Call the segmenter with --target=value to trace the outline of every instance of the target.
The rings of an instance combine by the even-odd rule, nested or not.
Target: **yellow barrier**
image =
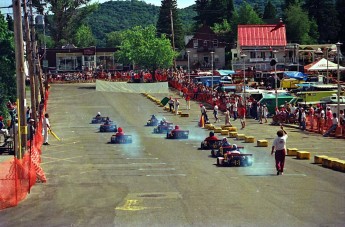
[[[232,138],[237,138],[237,132],[229,132],[229,137]]]
[[[315,155],[314,158],[314,163],[317,164],[322,164],[323,160],[324,159],[329,157],[325,155]]]
[[[268,141],[266,140],[257,140],[257,146],[260,147],[268,147]]]
[[[255,137],[253,136],[245,136],[245,143],[254,143],[255,141]]]
[[[311,156],[310,152],[304,151],[297,151],[297,153],[296,158],[299,159],[308,159],[308,161],[311,157]]]
[[[222,129],[219,127],[215,127],[214,130],[215,133],[221,133]]]
[[[297,156],[297,153],[298,149],[296,148],[288,148],[287,151],[287,155],[290,156]]]
[[[225,135],[228,136],[229,132],[228,130],[221,130],[221,135]]]
[[[244,140],[245,138],[245,134],[237,134],[237,140]]]

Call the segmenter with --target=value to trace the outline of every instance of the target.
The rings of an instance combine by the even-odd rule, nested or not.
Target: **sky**
[[[178,9],[179,8],[185,8],[191,5],[195,4],[195,0],[177,0]],[[157,6],[161,6],[161,0],[141,0],[149,4],[152,4]],[[0,0],[0,7],[6,7],[12,4],[12,0]],[[4,14],[8,13],[12,13],[12,10],[10,9],[1,9],[1,12]],[[110,0],[93,0],[90,2],[97,2],[101,3],[109,1]]]

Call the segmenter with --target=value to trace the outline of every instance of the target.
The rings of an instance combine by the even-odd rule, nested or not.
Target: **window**
[[[218,40],[216,39],[213,40],[213,45],[214,47],[218,47]]]
[[[207,40],[204,40],[203,45],[205,47],[209,46],[208,45],[208,44]]]
[[[260,55],[261,58],[265,59],[265,52],[261,52]]]
[[[254,58],[255,60],[256,56],[256,52],[250,52],[250,58]]]
[[[194,48],[198,48],[198,41],[199,40],[195,39],[193,41],[193,46]]]

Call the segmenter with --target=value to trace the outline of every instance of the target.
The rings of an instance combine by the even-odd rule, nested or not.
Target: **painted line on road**
[[[48,159],[54,159],[54,161],[42,162],[41,165],[51,163],[62,161],[75,162],[77,161],[73,161],[69,159],[73,159],[82,157],[84,156],[78,156],[69,158],[65,158],[63,159],[50,157],[46,156],[41,156]]]
[[[143,169],[141,168],[137,170],[142,171],[168,171],[177,170],[174,168],[165,168],[151,169]]]
[[[158,175],[145,175],[148,177],[162,177],[177,176],[186,176],[186,174],[160,174]]]
[[[166,165],[166,163],[130,163],[130,165]]]
[[[160,158],[125,158],[128,160],[157,160]]]

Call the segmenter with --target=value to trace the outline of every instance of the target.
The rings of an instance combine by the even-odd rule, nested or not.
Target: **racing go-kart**
[[[248,166],[252,166],[253,162],[252,158],[252,154],[243,153],[233,152],[229,152],[226,152],[223,157],[218,157],[217,160],[217,166],[241,166],[243,167]]]
[[[103,123],[105,124],[100,125],[100,132],[117,132],[117,126],[114,122],[110,121],[107,123]]]
[[[148,120],[146,126],[157,126],[159,122],[157,118],[152,118]]]
[[[221,147],[222,141],[223,140],[208,140],[210,141],[205,140],[201,142],[201,146],[200,149],[203,150],[210,150],[219,149]]]
[[[111,137],[110,143],[117,144],[128,144],[132,143],[132,136],[130,135],[123,135],[119,136],[113,135]]]
[[[189,134],[189,130],[180,130],[176,131],[172,131],[169,133],[167,133],[167,137],[165,138],[170,139],[188,139]]]
[[[211,152],[211,156],[214,157],[222,157],[228,152],[235,151],[239,152],[240,149],[244,149],[244,147],[242,146],[236,146],[236,148],[233,147],[233,145],[229,146],[225,146],[223,147],[221,146],[217,149],[212,149]]]
[[[174,129],[173,123],[164,123],[166,124],[161,124],[156,127],[153,132],[157,134],[171,133],[170,132]]]
[[[106,122],[107,118],[108,117],[95,117],[91,120],[91,124],[98,124]]]

